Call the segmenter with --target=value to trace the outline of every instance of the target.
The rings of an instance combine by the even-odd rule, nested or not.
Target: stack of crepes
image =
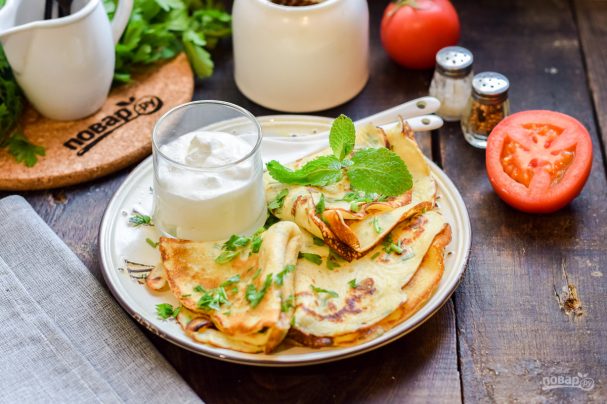
[[[386,147],[398,154],[405,162],[413,178],[413,187],[404,194],[387,198],[375,195],[356,199],[345,176],[339,183],[324,187],[317,187],[281,184],[266,175],[266,197],[273,215],[280,220],[261,234],[261,247],[255,248],[252,242],[242,242],[230,261],[216,259],[227,250],[221,242],[199,242],[162,238],[160,242],[162,264],[148,276],[147,286],[160,291],[168,285],[182,307],[176,319],[188,335],[197,341],[218,347],[252,353],[274,351],[288,335],[290,340],[310,347],[345,346],[358,344],[381,335],[410,316],[422,306],[436,290],[444,270],[444,251],[451,238],[450,228],[436,206],[436,184],[408,126],[403,122],[387,131],[371,126],[358,131],[354,153],[364,147]],[[290,166],[296,169],[310,159],[305,159]],[[316,209],[323,194],[324,210]]]

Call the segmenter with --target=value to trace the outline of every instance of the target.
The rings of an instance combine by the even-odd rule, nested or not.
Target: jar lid
[[[449,46],[438,51],[436,55],[436,68],[444,75],[452,77],[460,77],[466,75],[472,71],[473,55],[468,49],[458,46]]]
[[[495,72],[483,72],[475,75],[472,82],[473,94],[476,97],[488,101],[500,102],[506,100],[509,87],[509,80],[502,74]]]

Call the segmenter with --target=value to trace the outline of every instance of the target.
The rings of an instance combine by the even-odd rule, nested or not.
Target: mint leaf
[[[294,171],[284,166],[277,161],[273,160],[267,163],[267,169],[272,178],[279,182],[289,184],[319,186],[326,186],[337,182],[341,180],[343,176],[341,165],[338,159],[333,156],[321,156],[307,163],[299,169]]]
[[[333,121],[330,132],[329,141],[330,146],[335,156],[341,161],[354,149],[355,141],[355,128],[354,124],[350,118],[342,114]]]
[[[407,167],[402,159],[395,153],[385,148],[368,148],[357,152],[352,156],[353,165],[348,168],[347,172],[352,188],[358,191],[381,194],[388,196],[394,196],[399,195],[412,188],[412,177]]]

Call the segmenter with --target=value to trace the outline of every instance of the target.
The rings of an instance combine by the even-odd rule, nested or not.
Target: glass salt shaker
[[[444,121],[455,121],[459,120],[464,110],[471,92],[472,80],[472,71],[473,55],[469,50],[458,46],[451,46],[441,49],[436,55],[436,66],[434,74],[429,90],[429,95],[434,97],[440,100],[441,106],[437,113]]]
[[[509,81],[504,75],[494,72],[483,72],[474,76],[472,83],[472,93],[469,99],[461,119],[461,126],[465,139],[473,146],[479,148],[486,148],[487,138],[496,125],[509,114],[510,110],[508,97]]]

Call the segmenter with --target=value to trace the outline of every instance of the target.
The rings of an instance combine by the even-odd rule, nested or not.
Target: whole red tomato
[[[415,69],[424,69],[433,67],[435,63],[435,55],[443,47],[455,45],[460,37],[460,25],[458,16],[452,4],[447,0],[398,0],[390,3],[385,10],[381,24],[381,38],[383,46],[393,60],[405,67]]]

